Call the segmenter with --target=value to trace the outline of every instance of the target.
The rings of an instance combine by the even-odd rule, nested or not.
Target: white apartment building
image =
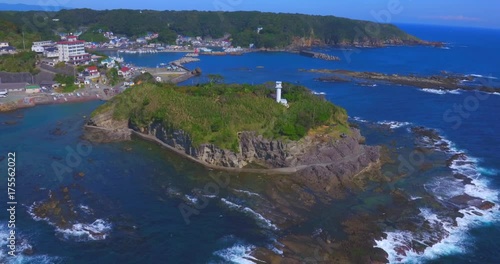
[[[53,41],[47,40],[49,41],[41,41],[33,42],[31,49],[33,51],[39,53],[43,53],[46,47],[54,46],[55,43]]]
[[[68,62],[74,64],[81,64],[90,61],[90,54],[85,52],[85,41],[81,40],[77,40],[76,38],[68,38],[68,41],[63,41],[57,42],[57,45],[59,57],[59,61]]]
[[[54,42],[50,40],[46,40],[48,41],[41,41],[33,42],[33,44],[31,45],[36,46],[50,46],[54,45]]]

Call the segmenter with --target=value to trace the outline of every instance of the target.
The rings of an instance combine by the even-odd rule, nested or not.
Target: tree
[[[54,68],[59,69],[65,68],[66,67],[66,63],[63,61],[59,62],[54,66]]]
[[[116,68],[112,68],[106,72],[106,77],[108,78],[109,82],[109,84],[113,86],[117,84],[119,80],[118,71]]]
[[[146,72],[134,78],[134,83],[139,84],[151,83],[155,83],[156,81],[153,75],[152,75],[148,72]]]

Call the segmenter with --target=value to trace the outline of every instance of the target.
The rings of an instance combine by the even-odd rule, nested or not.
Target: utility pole
[[[23,49],[26,50],[25,43],[25,36],[24,31],[22,32],[23,38]]]

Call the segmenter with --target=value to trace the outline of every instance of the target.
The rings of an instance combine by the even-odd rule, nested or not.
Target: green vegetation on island
[[[84,31],[82,39],[98,41],[98,31],[109,30],[115,33],[135,37],[143,36],[147,32],[159,32],[159,37],[156,41],[173,44],[177,35],[221,38],[230,33],[233,45],[247,47],[250,43],[260,48],[267,48],[286,47],[292,44],[310,45],[315,44],[340,45],[348,45],[358,43],[364,43],[375,45],[382,42],[391,41],[402,44],[409,44],[419,42],[417,38],[406,33],[393,25],[328,16],[276,13],[252,12],[247,11],[233,12],[178,11],[128,10],[107,10],[74,9],[55,12],[46,12],[47,19],[35,26],[27,26],[35,23],[27,23],[37,16],[37,12],[0,12],[3,19],[18,27],[26,27],[26,32],[46,36],[54,32],[69,32]]]
[[[238,142],[238,132],[245,131],[255,131],[267,138],[271,139],[275,138],[297,140],[318,128],[323,132],[338,137],[343,133],[349,133],[349,127],[345,110],[332,104],[326,100],[311,93],[307,88],[290,84],[284,84],[282,97],[288,100],[289,108],[276,102],[271,96],[275,92],[273,84],[256,85],[240,84],[217,84],[211,83],[198,86],[184,86],[180,87],[170,84],[158,84],[146,83],[127,90],[99,108],[93,113],[93,117],[106,111],[112,111],[114,119],[119,120],[129,119],[132,125],[138,127],[145,127],[153,122],[160,122],[167,128],[184,130],[190,135],[194,145],[199,145],[205,143],[212,143],[222,148],[237,150]]]

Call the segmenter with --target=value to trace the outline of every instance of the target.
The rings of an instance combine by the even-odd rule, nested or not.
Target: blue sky
[[[113,9],[122,8],[168,10],[200,10],[217,11],[256,10],[261,11],[331,15],[382,22],[450,25],[476,27],[500,28],[500,0],[494,0],[308,0],[223,0],[144,0],[140,1],[128,0],[46,0],[24,0],[12,1],[0,0],[4,3],[19,3],[37,5],[57,5],[69,7],[85,7],[95,9]]]

